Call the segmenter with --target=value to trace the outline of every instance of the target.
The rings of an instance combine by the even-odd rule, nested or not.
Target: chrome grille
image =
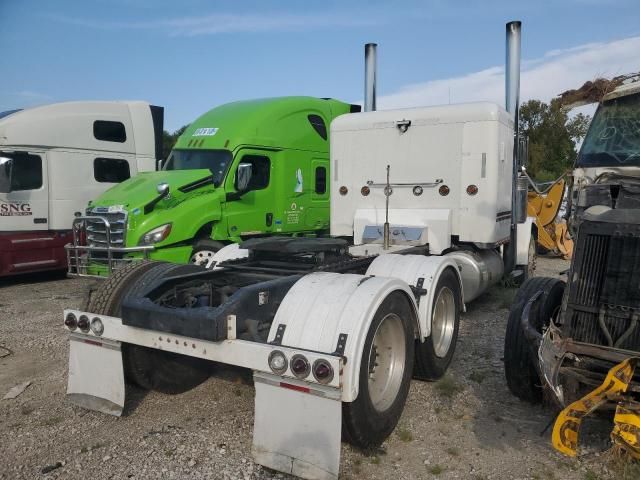
[[[109,212],[107,207],[98,207],[96,208],[87,210],[86,231],[86,240],[88,246],[106,247],[106,246],[115,247],[124,247],[126,238],[127,212]],[[102,220],[97,218],[94,220],[91,219],[92,216],[105,218],[110,225],[110,235],[107,235],[106,226]]]

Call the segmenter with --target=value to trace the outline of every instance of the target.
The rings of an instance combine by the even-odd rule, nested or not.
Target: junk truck
[[[640,427],[639,380],[630,364],[619,368],[610,377],[607,372],[621,362],[640,355],[640,81],[620,86],[602,98],[580,150],[573,173],[573,184],[570,196],[570,227],[574,233],[575,247],[567,282],[557,278],[536,277],[528,280],[520,288],[510,312],[505,341],[505,370],[507,383],[512,393],[523,400],[535,403],[542,400],[544,390],[559,408],[570,406],[571,413],[559,417],[553,436],[556,448],[570,455],[575,455],[581,417],[600,406],[614,407],[619,399],[626,417],[615,416],[618,434],[612,436],[618,445],[621,431],[637,432]],[[635,444],[635,457],[640,457],[640,441],[637,437],[623,448]],[[597,391],[583,397],[601,384]]]
[[[252,369],[255,386],[255,418],[252,453],[257,464],[309,479],[337,479],[342,438],[362,448],[379,446],[393,431],[404,408],[411,379],[435,380],[445,375],[457,343],[460,313],[465,305],[513,270],[527,271],[532,219],[518,224],[516,210],[526,210],[526,182],[519,182],[518,161],[514,157],[514,122],[519,80],[520,22],[508,23],[508,112],[494,103],[477,103],[372,112],[373,98],[365,96],[365,113],[343,114],[331,122],[331,237],[319,238],[272,237],[251,239],[222,248],[213,256],[213,268],[157,262],[140,262],[117,269],[93,294],[84,310],[65,309],[63,322],[70,335],[68,400],[82,407],[120,416],[123,412],[127,381],[146,389],[175,394],[192,388],[207,379],[213,361]],[[240,190],[250,183],[253,173],[249,170],[235,180]],[[374,74],[364,80],[371,93]]]
[[[118,182],[122,182],[140,171],[154,170],[161,155],[163,122],[163,108],[143,102],[68,102],[0,113],[0,276],[46,270],[66,269],[67,262],[64,246],[72,240],[72,220],[75,215],[82,215],[87,202]]]
[[[335,117],[346,113],[360,111],[360,106],[347,104],[336,100],[307,97],[283,97],[235,102],[217,107],[201,116],[186,129],[160,171],[143,173],[112,188],[91,202],[85,212],[74,221],[75,238],[67,247],[70,275],[106,276],[116,268],[134,260],[149,259],[184,263],[205,264],[226,244],[253,237],[273,234],[297,235],[329,233],[328,126]],[[244,177],[251,179],[240,188]]]

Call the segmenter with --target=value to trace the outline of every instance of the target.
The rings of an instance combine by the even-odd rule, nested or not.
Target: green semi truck
[[[329,231],[329,124],[339,115],[359,111],[360,107],[335,100],[309,97],[281,97],[235,102],[214,108],[193,122],[179,138],[172,152],[158,171],[139,174],[115,186],[88,204],[85,215],[74,218],[74,242],[66,247],[70,275],[108,275],[121,264],[143,258],[181,263],[206,264],[216,251],[226,244],[264,235],[318,235]]]

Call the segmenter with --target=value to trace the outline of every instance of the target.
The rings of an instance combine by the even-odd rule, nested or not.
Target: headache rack
[[[72,225],[73,243],[65,246],[67,258],[68,275],[101,278],[108,276],[116,269],[131,262],[149,258],[149,252],[155,248],[150,246],[125,247],[126,237],[127,215],[125,211],[109,212],[94,211],[88,210],[88,215],[75,217]],[[143,255],[129,256],[130,253],[141,253]]]

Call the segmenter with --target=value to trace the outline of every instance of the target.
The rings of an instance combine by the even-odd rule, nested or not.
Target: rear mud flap
[[[282,377],[254,372],[255,390],[256,390],[254,431],[252,453],[256,463],[275,470],[310,480],[337,480],[339,471],[341,440],[341,420],[342,406],[338,390],[323,386],[306,384],[287,379],[282,387]]]
[[[121,417],[124,408],[125,394],[125,387],[123,366],[120,342],[73,334],[70,337],[69,364],[69,372],[67,392],[67,397],[70,402],[81,407]]]

